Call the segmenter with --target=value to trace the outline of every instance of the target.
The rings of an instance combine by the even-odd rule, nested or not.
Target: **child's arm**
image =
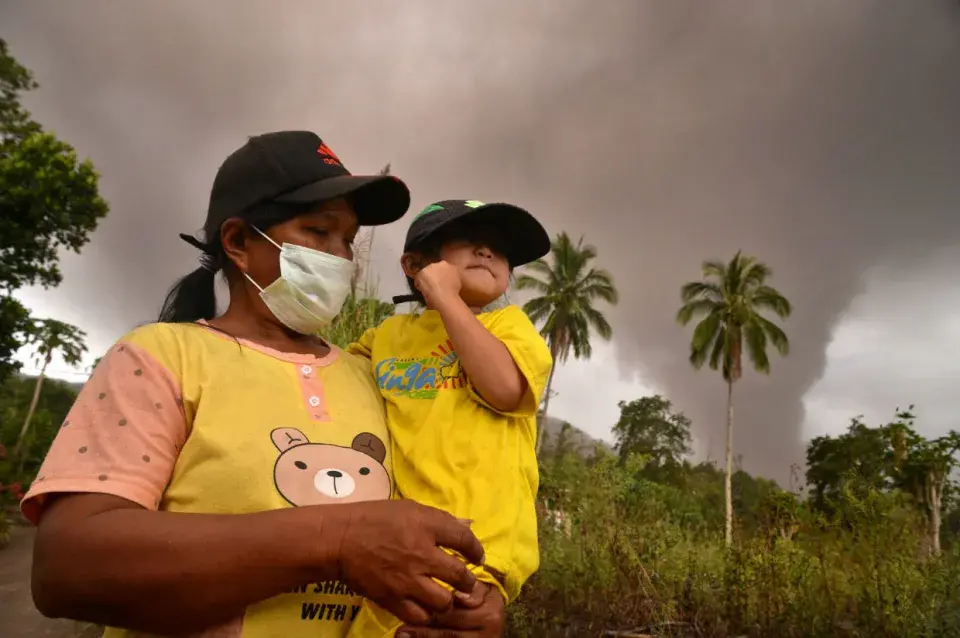
[[[474,392],[488,407],[501,413],[528,416],[535,415],[552,365],[552,359],[546,344],[522,310],[515,307],[507,308],[490,331],[484,326],[460,297],[460,279],[456,268],[442,261],[427,266],[416,277],[417,285],[430,305],[439,312]]]
[[[528,388],[528,382],[505,345],[485,328],[458,294],[437,296],[434,304],[441,317],[463,367],[470,381],[485,401],[498,411],[511,412],[518,408]]]

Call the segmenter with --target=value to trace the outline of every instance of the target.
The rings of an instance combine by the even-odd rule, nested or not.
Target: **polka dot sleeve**
[[[103,357],[66,418],[43,463],[33,484],[21,503],[21,511],[33,524],[39,520],[45,498],[52,494],[73,493],[101,493],[122,497],[148,509],[157,509],[169,480],[180,449],[185,441],[187,429],[179,386],[173,375],[145,350],[134,344],[121,342]]]

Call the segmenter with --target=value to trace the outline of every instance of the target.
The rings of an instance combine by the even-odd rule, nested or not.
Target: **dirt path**
[[[94,638],[99,632],[71,621],[53,620],[47,619],[40,615],[33,605],[30,589],[30,569],[34,532],[33,528],[14,526],[11,544],[5,549],[0,551],[0,635],[4,638]]]

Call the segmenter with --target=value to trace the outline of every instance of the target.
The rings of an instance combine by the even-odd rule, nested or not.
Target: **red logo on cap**
[[[333,165],[342,166],[342,163],[336,155],[326,144],[321,142],[320,146],[317,148],[317,152],[323,159],[325,163]]]

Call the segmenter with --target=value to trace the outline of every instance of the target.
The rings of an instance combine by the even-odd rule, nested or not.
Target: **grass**
[[[543,468],[544,494],[563,494],[552,506],[562,509],[573,519],[569,531],[541,521],[541,568],[510,612],[510,637],[597,636],[604,631],[647,631],[658,636],[690,636],[724,638],[733,636],[822,637],[960,637],[960,552],[956,546],[935,559],[924,558],[922,520],[898,495],[875,492],[847,505],[842,515],[827,517],[802,505],[789,525],[773,519],[750,530],[740,526],[733,549],[724,549],[720,521],[705,525],[686,522],[670,511],[665,486],[637,478],[637,467],[623,467],[610,458],[591,465],[572,458]]]

